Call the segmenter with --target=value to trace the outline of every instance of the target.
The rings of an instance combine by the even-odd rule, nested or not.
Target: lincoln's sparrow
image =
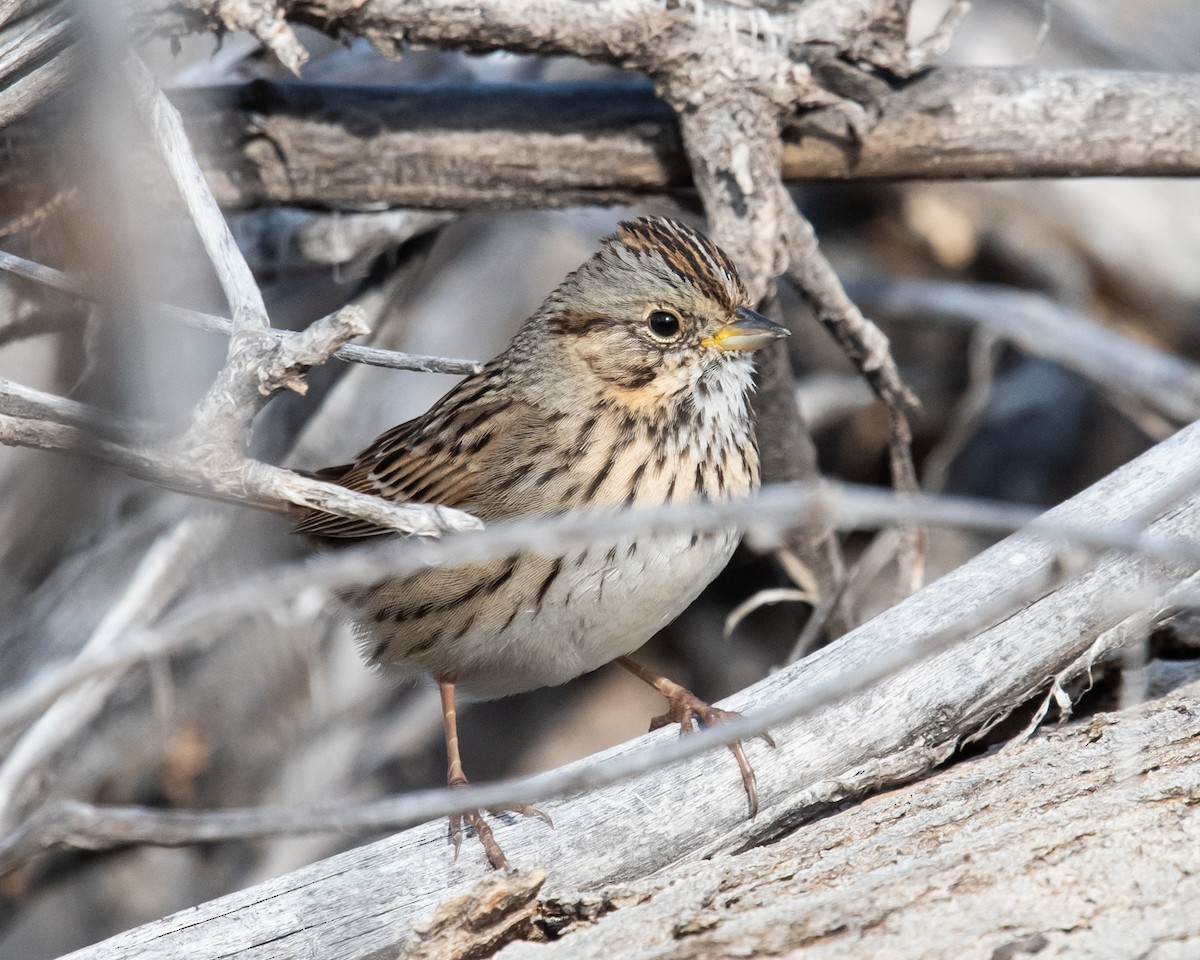
[[[784,328],[749,309],[747,292],[729,258],[707,239],[675,220],[645,218],[622,223],[600,250],[551,294],[503,353],[457,386],[422,416],[385,432],[350,464],[321,470],[321,478],[396,501],[441,503],[461,508],[489,521],[582,508],[608,509],[744,496],[759,485],[759,461],[747,396],[751,386],[751,352],[787,334]],[[728,715],[625,658],[684,609],[725,565],[739,538],[731,528],[716,534],[632,535],[616,546],[545,555],[530,553],[383,581],[348,598],[372,663],[433,675],[441,690],[451,785],[466,784],[458,749],[454,701],[455,687],[488,699],[565,682],[614,660],[663,692],[670,706],[654,725],[677,721],[685,731]],[[366,522],[311,512],[297,527],[322,543],[387,534]],[[505,863],[487,822],[477,813],[468,816],[495,867]],[[734,747],[754,816],[755,780],[739,744]],[[452,818],[451,835],[458,851],[462,818]]]

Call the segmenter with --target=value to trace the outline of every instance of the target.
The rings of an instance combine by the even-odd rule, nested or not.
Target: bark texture
[[[688,189],[693,185],[673,112],[648,86],[637,83],[410,87],[356,87],[257,81],[247,86],[174,92],[196,142],[201,163],[221,205],[230,211],[278,204],[340,210],[387,207],[464,210],[627,204]],[[799,121],[786,131],[779,161],[783,180],[1015,178],[1077,176],[1196,176],[1200,169],[1200,77],[1128,72],[941,68],[885,92],[876,105],[879,118],[850,138],[838,138]],[[22,193],[45,145],[35,128],[17,127],[5,133],[10,158],[0,176],[1,191]]]
[[[544,804],[557,829],[520,821],[496,832],[513,865],[548,870],[544,895],[558,897],[643,881],[664,869],[777,839],[852,798],[920,776],[946,760],[965,738],[985,730],[1053,681],[1090,669],[1089,652],[1131,614],[1129,590],[1176,581],[1200,565],[1112,553],[1054,590],[1043,575],[1063,564],[1057,548],[1024,533],[1010,538],[803,662],[780,671],[728,702],[735,710],[780,710],[775,751],[751,747],[759,774],[760,816],[747,823],[744,796],[732,762],[722,755],[701,756],[615,784],[590,783],[587,792]],[[481,850],[465,847],[457,864],[447,859],[444,824],[429,824],[130,932],[73,955],[79,959],[207,957],[219,949],[231,956],[267,957],[305,951],[336,960],[373,956],[415,942],[414,922],[431,916],[438,904],[467,893],[485,867]],[[1200,468],[1200,426],[1192,425],[1048,515],[1052,520],[1096,527],[1151,519],[1155,535],[1194,541],[1200,537],[1200,497],[1171,506],[1181,478]],[[960,637],[960,629],[972,639],[933,649],[919,660],[892,662],[910,644]],[[596,760],[611,764],[636,749],[640,741],[615,748]],[[961,626],[963,611],[977,611],[980,622]]]
[[[1116,957],[1164,958],[1193,956],[1200,948],[1200,917],[1193,908],[1200,896],[1200,688],[1194,685],[1127,713],[1103,714],[965,763],[910,786],[873,797],[835,817],[815,821],[766,846],[674,866],[652,882],[594,897],[614,908],[595,923],[550,945],[512,947],[504,958],[569,957],[573,960],[790,956],[819,959],[877,957],[918,960]]]

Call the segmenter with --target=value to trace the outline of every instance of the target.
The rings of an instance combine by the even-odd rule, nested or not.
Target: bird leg
[[[461,788],[469,785],[462,766],[457,728],[454,682],[438,678],[438,684],[442,708],[448,764],[447,784],[452,788]],[[458,814],[451,815],[449,819],[449,838],[454,848],[454,859],[457,860],[462,840],[462,827],[464,819],[472,826],[483,847],[490,864],[494,869],[507,869],[508,864],[504,854],[482,812],[477,809]],[[551,818],[539,809],[526,804],[496,807],[496,810],[516,813],[528,817],[535,816],[540,818],[553,828]]]
[[[668,710],[651,721],[650,730],[654,730],[673,722],[679,723],[681,736],[695,731],[698,726],[710,726],[740,716],[738,713],[716,708],[701,700],[685,688],[665,677],[650,672],[631,659],[623,656],[616,659],[618,664],[657,690],[667,699]],[[755,773],[745,755],[741,741],[736,741],[728,746],[737,762],[748,799],[750,818],[754,818],[758,810],[758,800]],[[776,743],[768,733],[764,732],[757,735],[773,748]]]

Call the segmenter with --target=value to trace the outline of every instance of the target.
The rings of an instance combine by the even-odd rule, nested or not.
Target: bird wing
[[[489,445],[503,434],[499,424],[509,406],[492,388],[490,369],[462,381],[424,415],[386,431],[350,463],[326,468],[309,475],[359,492],[378,496],[395,502],[432,503],[471,510]],[[366,520],[342,517],[310,508],[298,511],[300,518],[293,531],[321,540],[339,540],[386,535],[396,532]]]

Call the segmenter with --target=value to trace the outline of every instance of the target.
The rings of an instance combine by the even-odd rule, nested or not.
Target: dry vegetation
[[[0,635],[0,956],[81,957],[656,956],[1188,956],[1200,941],[1196,580],[1200,564],[1200,271],[1200,80],[1200,18],[1185,0],[1004,2],[966,6],[884,0],[613,2],[382,0],[143,0],[118,19],[103,0],[0,0]],[[446,793],[436,694],[386,685],[359,662],[352,631],[327,601],[339,585],[448,558],[615,535],[582,517],[481,532],[466,514],[349,495],[291,471],[343,460],[386,427],[421,411],[474,363],[496,353],[549,290],[622,216],[649,210],[704,222],[793,338],[763,365],[757,402],[767,478],[780,486],[734,511],[749,523],[746,544],[723,575],[644,655],[698,693],[746,711],[744,727],[677,741],[668,731],[640,738],[659,703],[619,670],[463,712],[463,744],[482,801],[538,800],[557,825],[507,821],[498,832],[517,873],[492,876],[474,845],[452,864],[442,814],[470,802]],[[278,513],[292,502],[372,518],[416,537],[313,561]],[[753,823],[718,737],[769,726],[779,748],[752,747],[764,809]],[[713,524],[706,509],[620,522]]]

